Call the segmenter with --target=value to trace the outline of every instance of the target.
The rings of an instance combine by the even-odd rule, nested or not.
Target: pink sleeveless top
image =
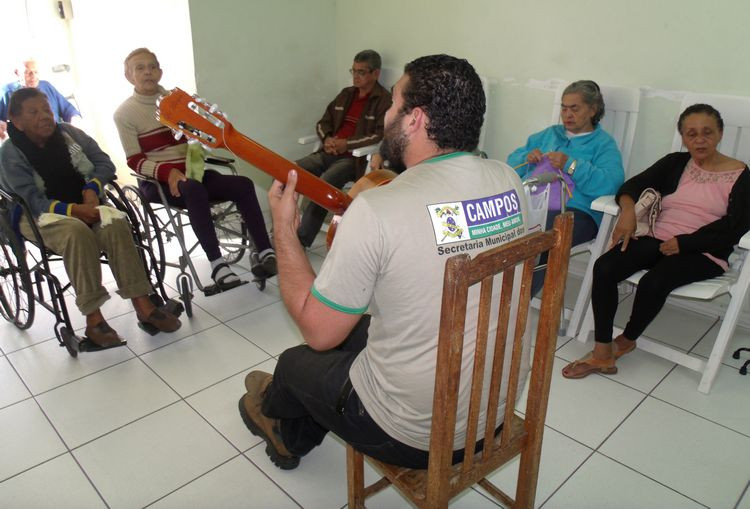
[[[733,170],[721,172],[713,172],[707,171],[698,166],[691,158],[688,162],[675,192],[664,197],[662,201],[662,210],[657,219],[654,229],[654,238],[664,241],[681,234],[691,234],[703,226],[717,220],[726,215],[728,205],[729,195],[734,184],[744,167]],[[702,253],[726,270],[728,266],[726,262],[707,253]]]

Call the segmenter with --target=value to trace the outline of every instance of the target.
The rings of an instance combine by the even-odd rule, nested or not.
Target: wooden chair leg
[[[364,509],[365,494],[364,485],[364,459],[362,454],[347,444],[346,448],[347,458],[347,474],[348,496],[348,507],[351,509]]]
[[[537,486],[540,454],[541,450],[526,449],[521,453],[518,478],[517,479],[515,502],[512,506],[515,509],[533,509]]]

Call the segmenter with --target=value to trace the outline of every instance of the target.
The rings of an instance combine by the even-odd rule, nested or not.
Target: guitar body
[[[366,190],[388,184],[398,175],[390,170],[380,169],[374,170],[357,180],[348,193],[352,201],[360,193]],[[334,215],[329,226],[326,238],[327,247],[330,251],[338,225],[341,219],[341,215]]]
[[[157,119],[163,124],[193,140],[197,141],[209,148],[225,148],[240,158],[285,184],[289,170],[295,169],[299,175],[296,190],[317,204],[338,215],[342,214],[351,202],[351,198],[338,189],[290,161],[237,131],[221,112],[217,110],[215,105],[210,105],[197,97],[191,96],[179,88],[175,88],[157,102]]]

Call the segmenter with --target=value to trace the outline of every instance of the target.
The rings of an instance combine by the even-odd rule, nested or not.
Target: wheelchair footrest
[[[98,345],[85,336],[84,338],[79,341],[77,350],[81,352],[94,352],[124,346],[127,344],[126,339],[117,344],[105,347]]]
[[[219,293],[233,289],[243,285],[248,284],[249,281],[245,280],[239,280],[238,282],[230,284],[220,285],[216,283],[211,285],[205,286],[203,291],[206,296],[210,296],[215,295]]]
[[[176,299],[170,299],[164,304],[163,309],[166,311],[177,317],[178,317],[184,312],[185,308],[182,302]]]

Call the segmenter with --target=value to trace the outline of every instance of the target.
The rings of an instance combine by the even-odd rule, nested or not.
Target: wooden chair
[[[446,263],[442,302],[428,468],[424,470],[404,468],[369,459],[385,477],[371,486],[364,487],[364,455],[347,445],[348,504],[350,508],[363,508],[366,498],[392,484],[418,508],[446,508],[451,498],[477,483],[503,503],[513,507],[531,508],[534,504],[543,434],[560,313],[567,271],[572,229],[572,214],[566,213],[556,218],[553,230],[531,234],[477,255],[473,260],[466,254],[452,256]],[[460,446],[468,452],[461,463],[451,465],[457,417],[457,406],[469,287],[480,284],[478,316],[467,318],[477,322],[477,337],[466,337],[466,343],[476,344],[465,443]],[[549,250],[549,266],[538,324],[533,362],[529,376],[529,394],[523,418],[514,411],[514,403],[523,388],[519,386],[523,340],[527,324],[531,276],[538,254]],[[496,488],[485,477],[520,453],[520,466],[515,500]],[[497,329],[490,331],[493,278],[502,273],[500,298],[496,305]],[[485,427],[482,448],[474,454],[478,436],[481,401],[487,401]],[[490,333],[494,334],[494,351],[488,352],[491,357],[489,387],[483,389]],[[516,322],[509,324],[514,288],[518,291],[519,300]],[[512,349],[506,384],[502,384],[506,345]],[[514,285],[515,268],[523,263],[521,283]],[[497,416],[503,398],[506,403],[503,415]],[[498,421],[502,421],[502,432],[495,434]],[[501,395],[501,385],[507,385],[505,393]],[[507,338],[509,327],[513,336]]]

